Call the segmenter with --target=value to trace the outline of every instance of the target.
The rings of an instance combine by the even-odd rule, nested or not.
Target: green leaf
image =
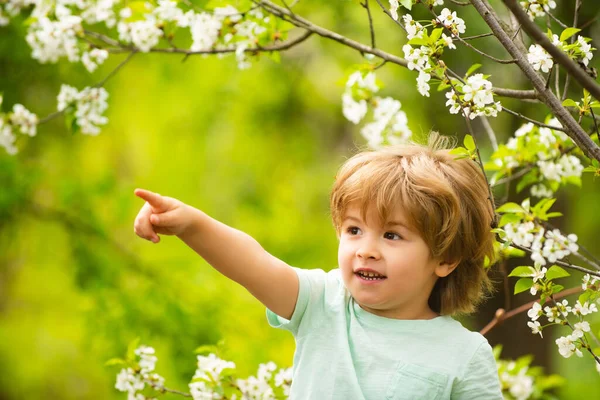
[[[563,106],[570,107],[577,107],[579,106],[574,100],[570,99],[565,99],[562,103]]]
[[[127,360],[131,360],[129,361],[135,360],[135,351],[138,347],[140,342],[140,337],[137,337],[129,343],[127,351]]]
[[[275,51],[267,53],[268,57],[276,63],[279,64],[281,63],[281,55],[279,51]]]
[[[466,73],[465,77],[467,77],[469,76],[474,72],[479,69],[482,65],[483,64],[473,64],[468,70]]]
[[[424,38],[415,37],[411,39],[407,42],[410,45],[426,46],[429,45],[429,42]]]
[[[586,291],[580,295],[578,300],[579,300],[580,303],[583,304],[587,301],[588,301],[591,295],[591,293],[590,291]]]
[[[411,10],[413,2],[412,0],[400,0],[400,5],[401,5],[409,10]]]
[[[551,280],[559,278],[566,277],[570,276],[570,274],[562,268],[556,265],[553,265],[553,266],[549,268],[545,275],[548,280]]]
[[[499,213],[521,213],[525,211],[522,206],[516,203],[512,202],[508,202],[499,207],[496,211]]]
[[[107,366],[122,365],[126,364],[126,361],[122,359],[118,358],[113,358],[109,360],[103,365]]]
[[[208,354],[213,353],[217,354],[218,352],[218,347],[214,345],[203,345],[201,346],[200,346],[194,350],[194,353],[199,354]]]
[[[502,227],[510,223],[517,223],[521,221],[521,217],[515,214],[509,213],[507,213],[502,215],[499,222],[499,226]]]
[[[443,31],[443,28],[438,28],[433,30],[430,36],[430,42],[435,43],[440,38]]]
[[[502,351],[503,347],[501,344],[497,344],[499,345],[494,346],[493,351],[494,358],[497,360],[499,359]]]
[[[521,278],[516,282],[514,290],[514,294],[517,294],[525,291],[529,289],[533,286],[533,279],[531,278]]]
[[[497,228],[491,230],[492,233],[496,233],[497,234],[503,239],[506,237],[506,232],[504,230]]]
[[[577,28],[571,27],[569,27],[562,32],[559,39],[561,41],[565,41],[567,40],[575,34],[581,31],[582,30]]]
[[[471,152],[475,150],[476,148],[476,146],[473,137],[470,135],[465,135],[464,140],[463,142],[467,150],[468,150]]]
[[[530,277],[532,276],[534,272],[534,268],[530,266],[520,266],[515,268],[514,268],[508,276],[511,277],[515,276],[520,277]]]
[[[549,218],[559,217],[563,215],[561,212],[554,212],[546,214],[546,217]]]
[[[523,176],[519,181],[516,188],[516,193],[520,193],[523,189],[531,184],[535,183],[539,180],[537,169],[534,169]]]
[[[564,286],[560,285],[553,285],[552,288],[552,294],[555,294],[563,290],[564,288]]]

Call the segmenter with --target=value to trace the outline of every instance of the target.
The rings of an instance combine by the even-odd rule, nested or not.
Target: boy
[[[219,271],[245,287],[267,307],[267,319],[272,326],[292,331],[296,341],[291,399],[502,399],[496,367],[491,348],[485,338],[462,327],[449,315],[472,312],[483,293],[491,287],[483,266],[484,259],[493,255],[491,225],[494,215],[485,178],[477,165],[470,159],[457,160],[435,142],[428,147],[416,145],[392,146],[379,151],[358,153],[340,168],[331,195],[331,214],[339,238],[338,269],[329,272],[293,268],[268,253],[252,238],[211,218],[204,213],[175,199],[136,188],[135,194],[146,201],[135,221],[135,233],[156,243],[160,240],[158,234],[176,235]]]

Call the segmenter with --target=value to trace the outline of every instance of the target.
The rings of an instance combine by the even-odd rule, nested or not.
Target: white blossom
[[[581,304],[579,300],[578,300],[572,310],[573,315],[579,315],[584,316],[599,311],[594,303],[589,304],[588,302]]]
[[[456,35],[464,33],[466,29],[465,25],[464,20],[458,17],[455,11],[451,12],[448,8],[444,8],[439,15],[436,20],[438,22],[451,31]]]
[[[409,40],[415,38],[422,38],[425,31],[422,25],[418,22],[413,20],[411,14],[406,14],[402,16],[407,34],[407,37]]]
[[[579,49],[583,55],[582,61],[584,65],[588,65],[593,56],[591,45],[585,41],[585,40],[582,36],[578,36],[577,38],[577,42],[575,43],[579,44]]]
[[[123,392],[129,392],[129,394],[135,394],[135,392],[139,391],[144,389],[145,385],[140,375],[135,373],[131,367],[126,369],[122,369],[117,376],[117,380],[115,386],[116,389]]]
[[[397,21],[398,19],[398,15],[399,1],[397,0],[389,0],[390,8],[390,12],[393,19]]]
[[[531,322],[531,321],[526,324],[532,329],[532,333],[535,334],[540,334],[540,335],[543,339],[542,331],[540,328],[541,326],[539,322],[537,321]]]
[[[541,17],[545,16],[547,12],[551,10],[556,8],[556,2],[553,0],[527,0],[523,1],[519,1],[521,6],[526,9],[527,13],[531,20],[537,17]]]
[[[524,400],[528,399],[533,392],[533,378],[525,374],[526,368],[517,375],[513,375],[509,380],[509,391],[512,396],[517,400]]]
[[[96,69],[98,65],[102,64],[107,58],[109,54],[107,50],[95,48],[88,52],[85,52],[82,56],[82,62],[88,71],[92,72]]]
[[[537,320],[542,314],[542,308],[540,304],[536,302],[535,302],[532,307],[528,312],[528,314],[529,318],[533,321],[537,321]]]
[[[79,50],[77,44],[77,37],[83,30],[81,23],[81,17],[69,15],[56,21],[52,21],[44,16],[30,25],[25,39],[32,49],[32,57],[42,63],[56,63],[60,57],[67,57],[69,61],[74,62],[79,61]]]
[[[429,93],[430,87],[428,83],[431,77],[431,75],[423,71],[419,71],[419,74],[417,78],[417,87],[420,94],[424,96],[429,97]]]
[[[155,352],[154,348],[142,345],[135,350],[135,354],[140,358],[139,365],[143,374],[151,372],[154,370],[157,359]]]
[[[15,140],[16,142],[16,137],[12,131],[11,125],[5,122],[2,114],[0,114],[0,146],[6,150],[8,154],[13,155],[17,153],[17,149],[14,145]]]
[[[568,358],[575,354],[576,354],[581,358],[582,354],[580,350],[576,348],[575,341],[576,343],[577,339],[571,335],[567,335],[569,336],[557,338],[555,342],[557,344],[559,352],[563,357]]]
[[[529,51],[527,55],[528,60],[535,70],[539,70],[541,69],[544,73],[548,73],[553,66],[553,60],[549,53],[539,44],[534,44],[529,47]]]
[[[58,101],[58,111],[64,111],[69,107],[73,107],[77,125],[81,128],[82,133],[87,134],[96,135],[100,132],[99,125],[104,125],[109,121],[101,114],[106,110],[108,106],[107,102],[108,94],[104,88],[96,88],[86,87],[80,92],[75,88],[63,84],[57,99]]]
[[[28,135],[32,137],[36,135],[36,129],[38,122],[38,117],[34,114],[27,110],[23,105],[19,104],[15,104],[13,107],[13,112],[10,116],[10,120],[13,126],[18,127],[21,133]]]

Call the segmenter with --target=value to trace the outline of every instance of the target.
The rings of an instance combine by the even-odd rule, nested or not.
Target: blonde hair
[[[491,292],[492,286],[484,266],[486,256],[491,263],[493,256],[493,234],[491,230],[494,214],[487,182],[478,164],[469,158],[457,159],[448,151],[449,139],[432,132],[428,146],[414,144],[390,146],[378,151],[366,151],[355,155],[344,163],[337,174],[330,198],[331,215],[338,235],[349,204],[358,204],[364,221],[368,209],[374,206],[380,221],[387,221],[390,214],[398,205],[402,208],[410,228],[418,232],[429,247],[432,257],[459,263],[455,270],[447,276],[438,279],[429,297],[429,305],[436,312],[446,315],[471,313],[486,293]]]

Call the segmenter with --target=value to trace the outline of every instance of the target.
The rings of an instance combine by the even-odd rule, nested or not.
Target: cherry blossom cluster
[[[89,44],[83,40],[86,35],[84,25],[103,23],[109,29],[116,28],[120,43],[133,46],[141,52],[149,52],[163,39],[183,28],[188,29],[192,38],[191,51],[204,51],[212,49],[235,49],[236,58],[240,69],[248,68],[250,64],[246,55],[246,49],[256,47],[257,43],[265,44],[273,39],[267,36],[271,16],[265,16],[259,8],[241,11],[232,6],[218,7],[211,12],[197,12],[193,9],[185,11],[179,7],[181,3],[171,0],[160,0],[155,4],[148,2],[136,2],[130,7],[117,0],[56,0],[56,2],[45,2],[33,0],[9,0],[4,9],[0,8],[0,25],[9,23],[9,18],[2,13],[14,16],[33,5],[32,22],[29,26],[26,38],[32,49],[32,57],[43,63],[54,63],[65,56],[70,62],[81,62],[91,73],[109,57],[107,50]]]
[[[567,28],[560,37],[550,32],[549,37],[554,45],[567,54],[570,58],[587,66],[593,57],[592,51],[596,49],[590,46],[591,39],[581,36],[577,36],[577,40],[571,44],[566,42],[572,35],[579,31],[579,29]],[[532,44],[529,48],[527,56],[528,62],[537,70],[547,73],[552,69],[554,62],[549,53],[539,44]]]
[[[83,134],[96,135],[100,132],[99,125],[104,125],[109,121],[106,117],[102,115],[108,106],[107,100],[108,96],[108,92],[103,88],[87,87],[80,91],[73,87],[63,84],[57,99],[58,101],[58,111],[64,112],[69,116],[74,117],[75,130],[80,129]]]
[[[455,11],[451,11],[447,8],[444,8],[439,15],[434,21],[435,24],[440,24],[450,31],[451,31],[454,36],[465,33],[466,27],[464,20],[458,17]]]
[[[534,389],[534,377],[527,374],[528,370],[528,367],[518,368],[516,363],[513,361],[506,364],[499,373],[500,382],[504,390],[507,389],[511,396],[516,400],[528,400]]]
[[[557,302],[553,307],[548,306],[544,307],[536,301],[528,312],[528,317],[532,320],[527,324],[531,329],[533,334],[540,334],[542,337],[542,331],[545,327],[558,324],[562,325],[567,323],[569,313],[576,317],[578,321],[572,325],[572,333],[568,335],[556,339],[555,343],[557,344],[559,353],[564,357],[568,358],[575,354],[579,357],[583,356],[581,349],[588,346],[585,334],[590,332],[590,325],[588,321],[583,321],[583,317],[599,311],[596,304],[587,302],[582,303],[578,299],[573,307],[569,306],[569,302],[564,298],[561,302]],[[541,316],[545,316],[550,324],[542,326],[538,320]]]
[[[16,146],[14,145],[17,139],[15,132],[19,132],[25,135],[32,137],[36,135],[36,129],[38,122],[38,117],[29,111],[21,104],[14,104],[12,112],[6,113],[0,112],[0,147],[2,147],[11,155],[16,154],[17,150]],[[0,110],[3,102],[3,96],[0,94]]]
[[[547,230],[531,221],[519,223],[508,223],[503,228],[507,240],[516,245],[531,249],[531,260],[542,266],[563,259],[569,255],[578,251],[577,238],[576,234],[570,234],[565,236],[557,229],[551,230]]]
[[[535,392],[538,397],[542,395],[544,391],[553,389],[562,385],[564,382],[557,374],[550,377],[543,375],[543,370],[540,366],[531,366],[532,357],[528,356],[521,357],[516,360],[504,359],[500,359],[500,354],[502,349],[501,345],[496,345],[493,350],[498,369],[498,374],[503,393],[506,399],[521,400],[528,400]]]
[[[134,352],[136,365],[133,367],[122,368],[117,377],[115,388],[120,391],[128,393],[128,399],[140,400],[144,400],[147,398],[138,392],[142,391],[147,384],[156,389],[160,388],[164,386],[164,378],[153,371],[154,371],[157,359],[154,348],[146,346],[139,346]]]
[[[467,116],[472,119],[478,116],[487,116],[496,117],[498,112],[502,110],[501,102],[494,100],[491,82],[482,74],[476,74],[467,78],[465,84],[457,83],[446,95],[447,100],[446,105],[450,107],[450,113],[457,114],[462,111]]]
[[[403,15],[403,20],[409,42],[403,46],[404,56],[408,62],[407,67],[411,70],[415,70],[419,72],[417,79],[417,88],[421,95],[429,97],[430,86],[428,82],[431,80],[432,74],[439,78],[443,73],[436,60],[441,56],[445,47],[452,49],[457,49],[451,37],[442,32],[442,28],[434,30],[430,36],[425,28],[418,22],[413,20],[409,14]],[[413,47],[415,45],[420,47]]]
[[[497,172],[493,180],[502,176],[510,175],[519,168],[532,168],[523,178],[517,187],[525,187],[530,186],[530,194],[535,197],[542,198],[549,198],[563,185],[570,183],[579,185],[583,169],[578,150],[567,154],[567,150],[576,150],[573,142],[564,132],[546,127],[540,127],[530,123],[525,123],[515,133],[514,137],[509,139],[506,144],[501,144],[491,157],[491,161],[486,165],[486,169]],[[547,117],[545,123],[549,126],[562,127],[559,121],[552,117]]]
[[[246,379],[232,379],[236,368],[235,363],[221,359],[213,353],[206,355],[197,355],[197,368],[189,386],[191,396],[194,400],[205,399],[215,399],[272,400],[289,397],[292,378],[292,368],[278,369],[275,363],[271,362],[260,364],[256,376],[251,376]],[[154,372],[157,360],[154,348],[142,345],[133,350],[133,358],[128,361],[117,359],[110,360],[109,364],[128,364],[127,368],[122,368],[118,374],[115,388],[120,391],[128,393],[128,399],[143,400],[147,399],[141,392],[147,385],[159,392],[165,388],[164,378]]]
[[[520,1],[520,5],[526,10],[528,15],[532,20],[538,17],[543,17],[552,9],[556,9],[556,2],[553,0],[527,0],[523,1]]]
[[[370,147],[376,149],[386,144],[393,144],[406,143],[413,133],[408,126],[408,120],[405,112],[401,110],[401,102],[390,97],[381,98],[374,95],[380,90],[374,72],[367,72],[355,71],[347,80],[344,93],[342,97],[343,114],[350,121],[357,125],[365,117],[368,111],[368,104],[372,105],[373,113],[373,121],[368,123],[361,129],[361,133]]]

